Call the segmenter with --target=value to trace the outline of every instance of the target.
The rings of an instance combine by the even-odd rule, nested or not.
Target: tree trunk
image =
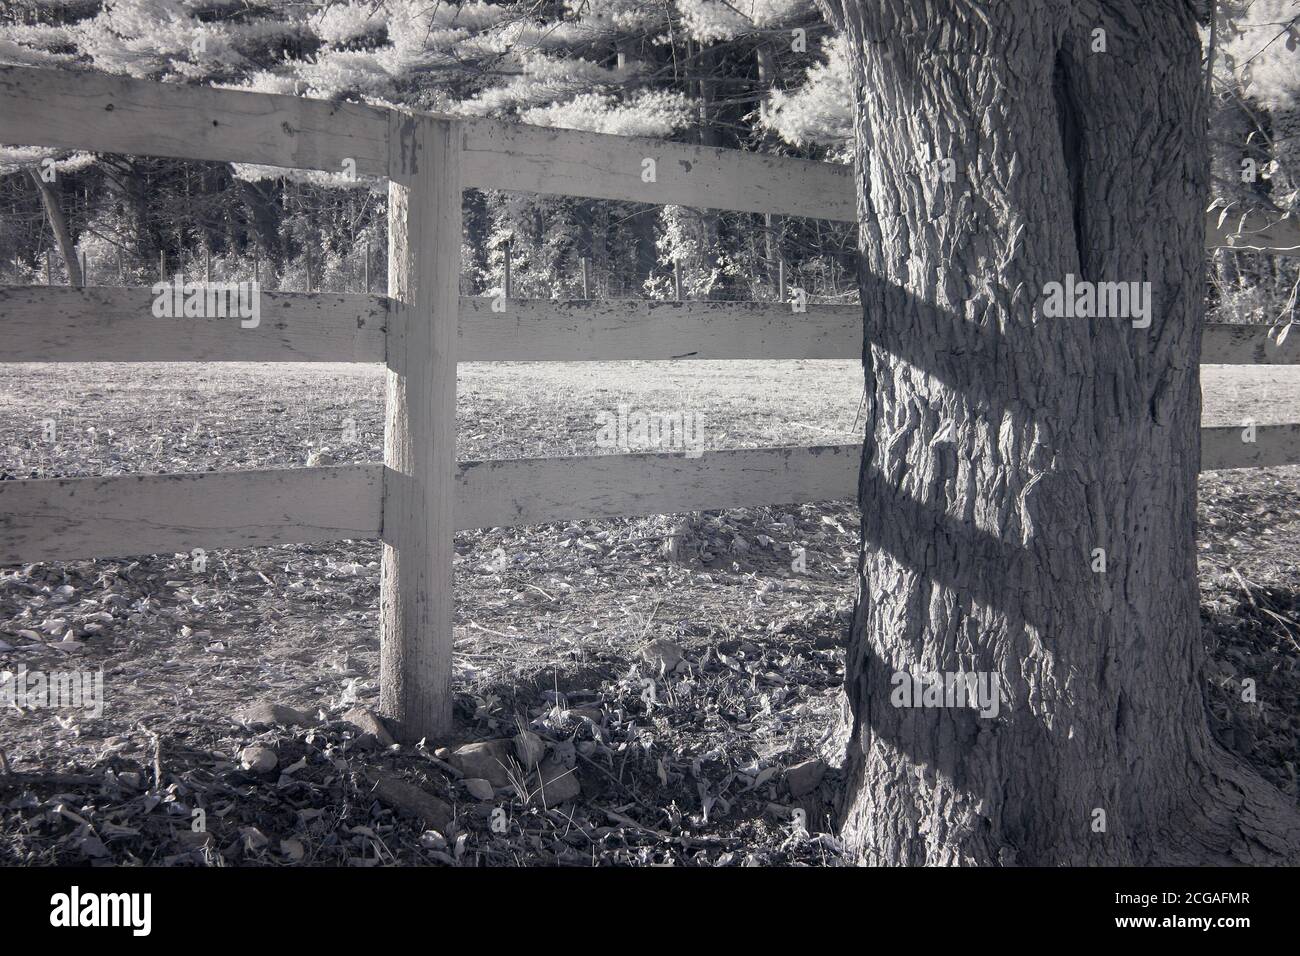
[[[860,591],[847,657],[843,728],[846,786],[840,809],[843,836],[860,861],[873,864],[1148,864],[1295,859],[1300,827],[1294,805],[1214,744],[1206,725],[1195,547],[1196,484],[1199,467],[1199,331],[1203,310],[1203,222],[1208,174],[1203,80],[1195,21],[1186,1],[847,0],[828,12],[850,39],[858,100],[856,128],[868,419],[859,494],[862,516]],[[1150,282],[1150,327],[1137,328],[1129,318],[1045,318],[1045,284],[1075,281]],[[900,673],[923,679],[932,672],[989,675],[1001,692],[996,717],[963,706],[899,707]],[[1096,28],[1105,30],[1106,52],[1093,52]]]
[[[53,234],[65,263],[70,285],[79,288],[84,282],[77,254],[56,192],[41,176],[39,170],[27,169],[29,177],[40,195]]]

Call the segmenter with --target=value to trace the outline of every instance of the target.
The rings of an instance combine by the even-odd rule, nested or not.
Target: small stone
[[[278,758],[274,750],[268,747],[260,745],[251,745],[241,752],[240,761],[243,769],[254,773],[263,774],[274,770],[278,763]]]
[[[371,779],[374,784],[373,793],[380,801],[405,814],[417,818],[426,829],[445,831],[453,818],[452,808],[446,802],[409,783],[390,775],[381,775]]]
[[[481,778],[466,778],[462,782],[468,793],[477,800],[482,801],[486,801],[490,800],[494,797],[495,791],[493,786],[488,780]]]
[[[533,732],[524,730],[513,738],[513,747],[515,756],[526,769],[534,769],[545,755],[545,743],[540,736]]]
[[[464,745],[453,752],[448,762],[468,778],[482,778],[488,780],[494,787],[510,785],[510,770],[514,762],[513,742],[509,739],[503,738],[498,740],[483,741]]]
[[[84,856],[92,858],[104,858],[110,856],[110,852],[98,837],[90,833],[85,833],[77,840],[77,848]]]
[[[673,671],[684,658],[684,651],[678,644],[665,638],[660,638],[650,642],[641,651],[641,655],[649,664],[665,673]]]
[[[309,452],[307,459],[307,467],[322,467],[335,464],[336,460],[327,448]]]
[[[306,851],[303,842],[296,838],[285,838],[280,841],[280,852],[292,862],[299,862],[304,859]]]
[[[534,805],[552,807],[577,797],[581,792],[581,785],[576,772],[572,767],[566,767],[552,759],[547,759],[539,766],[537,781],[530,787],[533,791],[529,802]]]
[[[790,767],[786,772],[785,778],[786,784],[792,796],[797,798],[808,794],[820,784],[827,769],[827,764],[819,758],[813,758]]]
[[[604,718],[604,712],[600,707],[590,706],[572,707],[566,712],[570,719],[576,720],[585,718],[598,726],[602,725]]]
[[[291,707],[276,703],[262,702],[251,707],[242,717],[243,722],[251,727],[261,727],[279,725],[309,727],[317,723],[312,717]]]
[[[386,748],[394,745],[395,741],[387,729],[382,719],[367,707],[355,707],[343,715],[343,720],[357,728],[362,733],[359,742],[366,744],[374,744]]]

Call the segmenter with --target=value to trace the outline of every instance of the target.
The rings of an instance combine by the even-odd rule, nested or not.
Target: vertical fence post
[[[455,121],[397,112],[390,113],[389,294],[392,302],[387,340],[386,409],[380,622],[380,696],[382,713],[395,721],[398,738],[407,742],[446,734],[452,727],[452,660],[456,366],[461,228],[460,124]]]
[[[680,262],[675,260],[673,264],[673,274],[674,294],[676,301],[682,301],[683,297],[681,267]]]
[[[372,252],[370,239],[366,239],[365,254],[363,269],[364,293],[369,294],[371,290],[370,263]]]
[[[590,281],[591,277],[591,260],[587,257],[581,258],[583,299],[589,301],[591,298]]]

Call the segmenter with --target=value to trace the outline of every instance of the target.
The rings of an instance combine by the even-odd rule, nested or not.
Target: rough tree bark
[[[868,421],[859,494],[862,513],[860,592],[848,653],[842,744],[846,749],[841,831],[860,861],[875,864],[1132,864],[1294,860],[1300,839],[1295,805],[1222,750],[1208,734],[1194,541],[1200,407],[1198,361],[1204,273],[1203,222],[1208,176],[1204,92],[1194,11],[1185,0],[836,0],[826,12],[850,37],[857,95],[858,183]],[[1044,286],[1069,274],[1081,280],[1151,282],[1151,320],[1045,318]],[[894,674],[989,672],[1000,682],[1002,701],[995,719],[962,707],[895,707]],[[1098,548],[1105,549],[1107,570],[1095,573]],[[1105,52],[1094,52],[1097,28],[1105,31]]]

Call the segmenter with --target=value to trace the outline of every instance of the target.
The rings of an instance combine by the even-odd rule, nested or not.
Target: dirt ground
[[[796,798],[787,769],[812,757],[837,705],[857,539],[855,508],[845,502],[484,531],[457,535],[456,599],[457,740],[387,750],[341,717],[354,706],[377,704],[378,543],[366,541],[210,553],[201,573],[182,555],[0,567],[0,671],[104,670],[104,714],[7,709],[0,717],[0,863],[297,864],[835,864],[843,861],[825,820],[835,772]],[[381,458],[383,376],[379,367],[338,365],[0,365],[0,473],[15,478],[301,466],[314,451],[348,463]],[[858,441],[861,376],[854,363],[474,364],[460,368],[458,457],[491,458],[597,454],[595,415],[624,403],[647,412],[691,411],[702,418],[707,448]],[[1202,475],[1200,522],[1202,608],[1212,660],[1205,680],[1218,737],[1297,798],[1300,680],[1300,466]],[[524,725],[542,735],[550,756],[582,786],[576,800],[541,805],[523,777],[477,801],[439,747],[515,734]],[[1204,369],[1205,424],[1300,421],[1300,367]],[[297,707],[314,727],[253,726],[240,718],[256,702]],[[414,808],[384,781],[413,783],[451,810]],[[276,770],[246,769],[240,755],[253,744],[275,751]],[[1257,680],[1258,702],[1240,701],[1243,677]],[[806,571],[792,569],[791,548],[806,549]],[[57,422],[56,440],[44,440],[42,420]],[[198,809],[206,813],[206,833],[192,829]]]

